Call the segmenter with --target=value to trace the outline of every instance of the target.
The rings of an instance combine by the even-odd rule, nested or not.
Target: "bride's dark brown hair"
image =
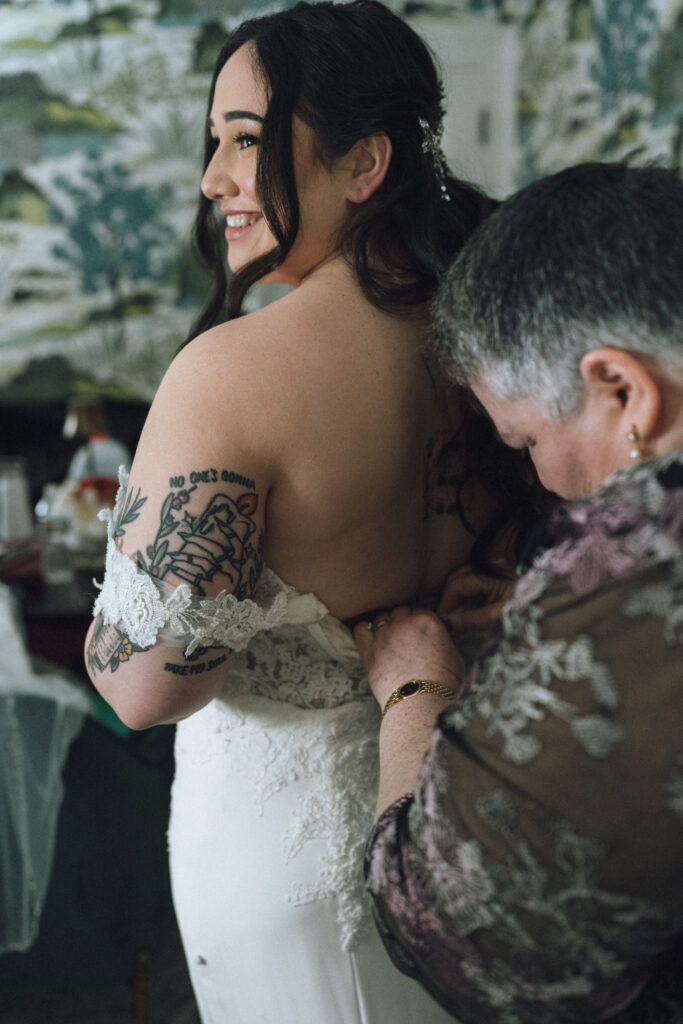
[[[424,133],[419,119],[437,129],[443,117],[443,88],[431,53],[423,41],[407,23],[375,0],[356,0],[350,3],[299,3],[291,9],[244,21],[228,39],[218,56],[210,92],[210,110],[218,74],[231,55],[246,43],[253,47],[255,72],[262,77],[269,100],[259,142],[256,190],[267,222],[277,242],[273,249],[241,269],[228,283],[221,244],[210,200],[200,197],[193,236],[201,258],[214,276],[212,293],[191,332],[192,337],[223,319],[238,316],[248,287],[283,263],[299,231],[299,206],[293,167],[292,121],[295,114],[313,129],[317,157],[328,167],[360,139],[376,133],[386,133],[392,141],[392,156],[386,179],[374,198],[360,207],[340,242],[368,299],[380,308],[397,309],[421,305],[431,298],[439,278],[466,238],[496,203],[475,187],[444,173],[450,201],[443,200],[432,154],[423,150]],[[208,166],[216,143],[206,128],[204,166]]]
[[[210,112],[217,78],[229,57],[245,44],[252,45],[255,73],[262,77],[268,101],[259,141],[256,186],[263,214],[277,243],[273,249],[248,263],[228,281],[220,231],[214,217],[215,204],[201,195],[193,235],[200,257],[213,274],[213,289],[187,340],[223,320],[239,316],[247,289],[283,263],[299,231],[299,207],[293,163],[292,122],[295,114],[313,129],[316,155],[326,167],[348,152],[357,140],[376,133],[387,133],[393,146],[387,177],[374,197],[359,207],[339,241],[367,298],[378,307],[394,311],[421,310],[433,297],[438,282],[471,233],[498,204],[470,183],[457,179],[444,167],[443,178],[437,172],[433,154],[424,148],[425,134],[421,121],[438,130],[443,118],[443,87],[430,49],[405,21],[375,0],[354,0],[348,3],[299,3],[289,9],[243,22],[228,39],[217,57],[208,104]],[[476,566],[487,567],[489,546],[500,529],[516,523],[521,537],[540,510],[539,495],[520,456],[501,447],[487,420],[467,412],[455,443],[463,458],[463,471],[458,492],[475,476],[494,497],[500,513],[476,540],[471,559]],[[208,166],[216,145],[206,121],[204,168]],[[463,524],[474,532],[461,508]],[[444,198],[440,185],[445,184],[450,200]]]

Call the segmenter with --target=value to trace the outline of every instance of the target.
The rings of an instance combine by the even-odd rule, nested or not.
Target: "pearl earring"
[[[637,426],[633,424],[627,436],[633,447],[630,452],[630,458],[634,460],[642,458],[643,454],[641,447],[641,438]]]

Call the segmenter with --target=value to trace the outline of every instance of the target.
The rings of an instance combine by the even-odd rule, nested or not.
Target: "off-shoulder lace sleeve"
[[[166,644],[183,647],[185,655],[189,656],[199,647],[227,647],[234,651],[243,650],[256,633],[278,626],[285,618],[287,606],[286,594],[278,593],[269,607],[263,608],[253,600],[236,598],[234,594],[223,591],[214,597],[197,597],[186,582],[174,587],[162,580],[157,580],[139,569],[135,562],[117,549],[114,538],[117,514],[129,479],[123,467],[119,472],[120,487],[114,511],[103,510],[99,516],[108,523],[108,536],[104,582],[97,585],[99,590],[93,609],[94,616],[100,614],[108,625],[121,625],[129,639],[147,649],[160,639]]]

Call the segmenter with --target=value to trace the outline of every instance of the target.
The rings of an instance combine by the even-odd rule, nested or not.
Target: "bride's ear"
[[[357,141],[349,152],[349,165],[351,172],[346,194],[348,201],[359,204],[363,203],[377,191],[384,181],[391,161],[392,149],[391,141],[385,133],[379,133]]]

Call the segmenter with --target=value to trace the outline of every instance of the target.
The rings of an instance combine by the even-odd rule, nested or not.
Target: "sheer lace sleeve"
[[[226,647],[234,651],[243,650],[258,632],[270,629],[284,621],[287,608],[286,596],[280,593],[275,596],[270,606],[264,608],[251,599],[238,600],[233,594],[224,591],[212,598],[196,596],[188,584],[182,583],[174,587],[141,571],[133,560],[119,551],[114,540],[115,525],[120,504],[127,485],[128,474],[122,469],[119,473],[120,487],[114,511],[104,510],[99,514],[108,524],[108,537],[104,580],[94,605],[93,615],[101,614],[106,624],[120,624],[129,638],[142,647],[148,648],[160,640],[167,644],[184,648],[185,655],[189,656],[199,647]]]
[[[657,966],[680,950],[683,933],[683,689],[680,682],[683,659],[683,471],[667,471],[676,488],[662,494],[652,479],[635,495],[627,489],[594,505],[574,503],[552,549],[521,581],[477,668],[464,704],[441,716],[416,791],[388,809],[378,824],[367,852],[367,879],[387,944],[399,967],[418,978],[462,1023],[563,1022],[605,1019],[633,1001],[633,1008],[618,1020],[678,1022],[681,1002],[680,959],[672,973]]]

